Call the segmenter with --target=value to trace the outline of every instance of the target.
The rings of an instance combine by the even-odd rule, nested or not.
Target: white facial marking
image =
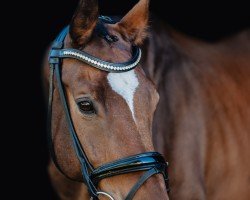
[[[119,73],[109,73],[107,77],[108,81],[110,85],[113,90],[124,98],[130,109],[132,113],[133,118],[135,121],[134,110],[134,102],[133,102],[135,91],[139,84],[138,78],[137,78],[135,73],[134,70],[130,70],[130,71]]]

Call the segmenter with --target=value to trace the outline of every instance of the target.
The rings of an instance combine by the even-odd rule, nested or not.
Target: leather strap
[[[138,181],[132,188],[125,199],[126,200],[132,200],[135,195],[135,194],[141,186],[145,183],[147,179],[156,174],[161,173],[161,171],[159,171],[159,170],[155,168],[151,168],[151,169],[143,174]]]
[[[49,151],[52,159],[55,165],[62,174],[63,172],[59,165],[57,161],[55,152],[54,147],[52,140],[51,128],[52,114],[52,107],[53,99],[54,83],[53,84],[54,77],[54,68],[55,70],[54,64],[50,64],[50,69],[49,86],[49,98],[48,103],[47,120],[47,136]]]
[[[163,157],[160,153],[156,152],[148,152],[140,154],[120,159],[110,163],[105,164],[94,170],[91,175],[91,178],[96,185],[100,180],[117,175],[123,174],[140,171],[145,171],[149,170],[154,167],[163,173],[166,172],[168,164],[165,161]]]
[[[58,66],[60,63],[60,59],[58,58],[53,58],[49,57],[50,70],[49,83],[49,98],[48,102],[47,119],[47,136],[49,151],[51,155],[51,157],[55,165],[62,174],[63,172],[58,163],[56,157],[52,140],[51,128],[52,114],[53,93],[54,91],[54,72],[56,63]],[[68,31],[68,27],[67,27],[62,30],[53,43],[53,47],[51,47],[55,49],[59,49],[63,48],[63,42],[65,38]]]
[[[67,103],[65,94],[63,86],[61,79],[61,74],[60,69],[61,59],[58,57],[51,57],[51,55],[49,59],[50,65],[50,88],[49,97],[48,120],[48,132],[51,133],[51,120],[52,112],[53,90],[53,81],[54,73],[55,71],[55,76],[57,80],[57,85],[63,107],[67,122],[70,135],[71,135],[74,150],[81,165],[81,167],[82,175],[84,183],[87,185],[90,195],[95,198],[97,197],[97,190],[93,183],[92,182],[89,177],[90,177],[89,173],[93,171],[93,167],[89,161],[85,153],[82,148],[74,128]],[[68,27],[66,27],[59,35],[56,39],[52,46],[52,49],[55,50],[62,49],[63,47],[63,42],[68,32]],[[50,148],[51,156],[55,164],[59,170],[63,173],[60,167],[57,162],[52,141],[52,135],[50,134],[50,135],[49,144]]]

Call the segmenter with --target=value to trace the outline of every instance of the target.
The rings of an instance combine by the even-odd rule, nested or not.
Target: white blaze
[[[135,121],[134,110],[134,103],[133,101],[135,92],[137,87],[138,87],[139,83],[135,73],[134,70],[131,70],[127,72],[117,73],[109,73],[107,77],[108,81],[110,85],[113,90],[124,98],[130,109],[132,113],[133,118]]]

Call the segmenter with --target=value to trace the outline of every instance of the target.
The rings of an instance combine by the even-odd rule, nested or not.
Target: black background
[[[3,61],[2,66],[2,93],[2,113],[4,118],[2,136],[7,136],[2,138],[1,152],[2,156],[2,165],[4,168],[2,175],[7,178],[3,181],[6,186],[12,190],[6,191],[9,199],[25,198],[26,199],[55,199],[52,192],[47,174],[46,168],[48,157],[48,153],[46,145],[46,108],[42,90],[40,70],[41,70],[41,62],[46,48],[63,26],[69,23],[78,1],[76,0],[42,0],[44,1],[18,2],[12,2],[3,18],[2,31],[6,35],[1,38],[1,42],[5,44],[4,50],[6,54],[2,57]],[[249,6],[243,4],[243,2],[235,1],[231,3],[220,1],[220,6],[217,2],[207,1],[197,3],[188,1],[184,5],[183,2],[163,1],[152,0],[150,9],[163,19],[167,23],[179,30],[185,33],[208,41],[213,42],[223,37],[237,32],[250,26]],[[136,0],[99,0],[100,4],[100,13],[104,15],[123,15],[135,4]]]

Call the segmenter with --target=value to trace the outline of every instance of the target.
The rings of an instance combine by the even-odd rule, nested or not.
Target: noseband
[[[71,58],[79,60],[91,66],[108,72],[121,73],[135,68],[139,62],[141,57],[141,50],[137,47],[133,47],[133,55],[130,61],[123,63],[114,63],[106,62],[84,52],[76,49],[64,49],[64,40],[69,30],[67,26],[57,37],[52,46],[49,57],[50,69],[50,81],[48,111],[48,131],[51,132],[52,105],[54,88],[53,84],[54,74],[57,81],[57,85],[68,125],[69,132],[71,136],[74,150],[80,163],[83,180],[87,187],[92,200],[96,200],[101,195],[108,197],[110,199],[115,199],[107,193],[102,191],[97,191],[98,184],[102,179],[118,175],[141,171],[145,171],[145,173],[141,176],[136,184],[132,187],[125,200],[131,200],[139,188],[147,179],[156,174],[161,173],[164,178],[167,190],[169,192],[167,168],[168,165],[161,154],[157,152],[149,152],[143,153],[117,160],[113,162],[105,164],[95,169],[89,161],[82,147],[75,131],[73,122],[70,113],[66,98],[63,84],[61,78],[61,67],[63,58]],[[62,171],[56,161],[56,158],[52,141],[52,137],[50,134],[49,139],[49,145],[52,159],[59,170]]]

